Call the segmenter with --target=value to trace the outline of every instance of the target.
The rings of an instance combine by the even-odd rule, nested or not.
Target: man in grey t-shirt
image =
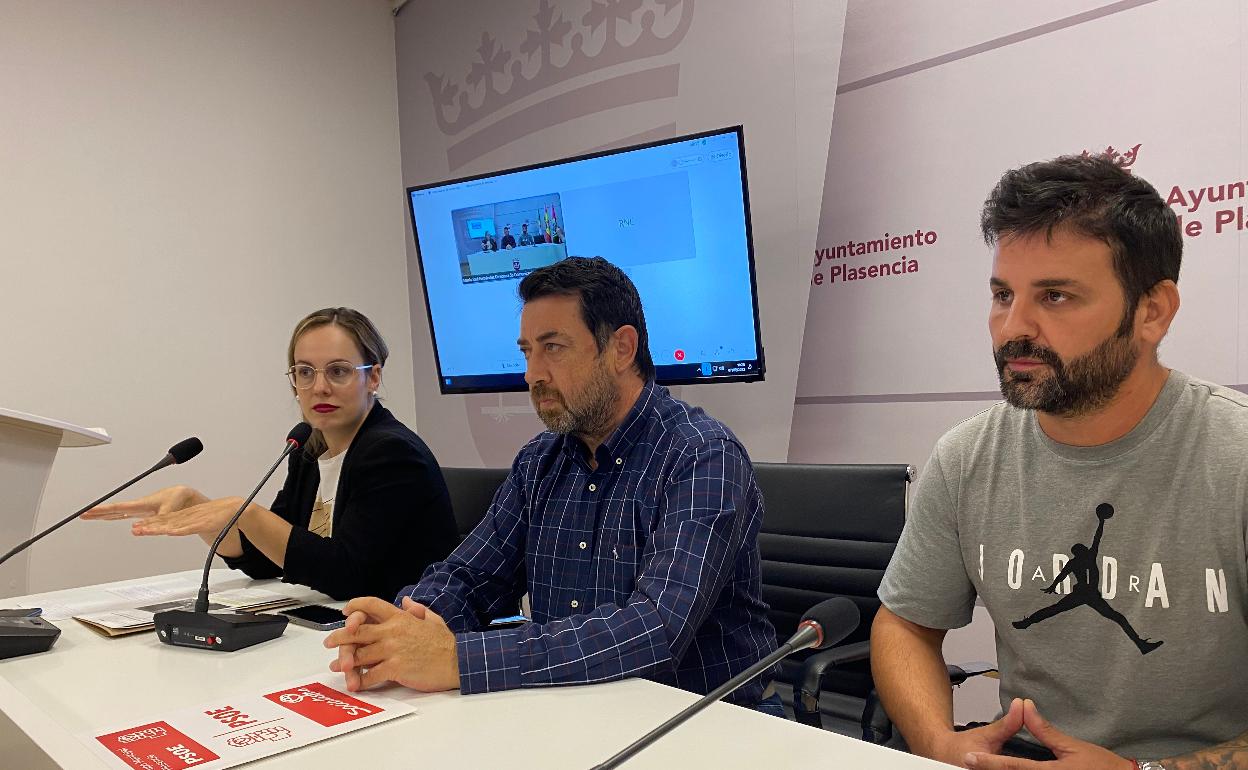
[[[1156,353],[1179,306],[1177,286],[1182,244],[1175,217],[1152,186],[1103,159],[1071,156],[1006,172],[986,202],[981,221],[985,240],[994,247],[989,324],[1004,401],[957,426],[941,438],[914,491],[910,517],[879,592],[883,605],[872,630],[873,670],[886,709],[915,752],[955,765],[976,768],[1027,768],[1033,762],[1001,755],[1006,741],[1017,736],[1041,742],[1058,758],[1053,767],[1186,769],[1248,766],[1248,397],[1165,368]],[[941,646],[946,630],[968,624],[978,595],[995,623],[1004,715],[987,726],[955,732]]]

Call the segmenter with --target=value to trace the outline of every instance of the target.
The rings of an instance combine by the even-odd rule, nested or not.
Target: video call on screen
[[[519,322],[518,281],[530,272],[569,256],[601,256],[626,271],[642,298],[659,383],[762,378],[762,366],[747,216],[741,130],[729,129],[644,147],[410,189],[409,197],[443,392],[524,390],[524,360],[516,345]]]

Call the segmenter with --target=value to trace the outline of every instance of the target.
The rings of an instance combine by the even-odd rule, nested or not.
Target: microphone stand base
[[[181,610],[171,610],[155,614],[153,619],[158,637],[162,643],[179,646],[228,652],[238,650],[282,636],[288,623],[287,616],[281,615],[224,612],[216,613]]]

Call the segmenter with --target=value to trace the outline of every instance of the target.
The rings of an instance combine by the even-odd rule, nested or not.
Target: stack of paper
[[[183,587],[175,595],[166,595],[158,602],[132,607],[124,607],[73,615],[74,619],[107,636],[118,636],[154,629],[154,613],[176,609],[193,610],[198,588],[188,591]],[[241,588],[212,593],[209,610],[261,611],[290,606],[301,602],[281,594],[262,589],[250,588]]]

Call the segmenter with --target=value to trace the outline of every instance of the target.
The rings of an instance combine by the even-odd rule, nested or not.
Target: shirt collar
[[[643,387],[634,404],[621,423],[598,448],[595,454],[599,467],[619,465],[612,460],[622,458],[644,434],[648,423],[647,417],[664,390],[653,381],[648,381]],[[570,434],[562,436],[562,451],[584,463],[587,454],[586,446],[582,440]]]

